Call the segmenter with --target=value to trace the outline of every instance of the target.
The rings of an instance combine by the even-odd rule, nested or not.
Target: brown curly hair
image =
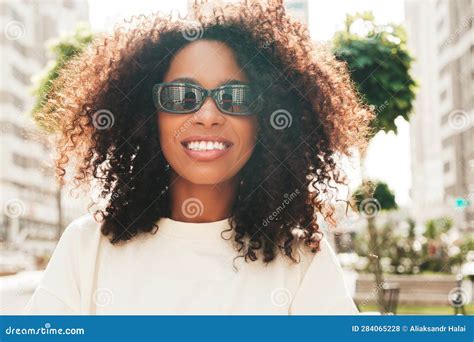
[[[43,110],[36,114],[36,120],[44,127],[54,127],[59,132],[56,167],[58,179],[63,183],[68,163],[73,160],[77,163],[73,174],[76,187],[96,180],[100,186],[100,195],[108,204],[94,213],[102,220],[101,230],[114,244],[128,240],[140,233],[156,231],[158,218],[170,216],[168,165],[160,148],[155,110],[151,94],[152,86],[161,81],[177,51],[196,39],[223,41],[235,52],[236,59],[255,90],[261,95],[263,102],[258,113],[260,131],[253,154],[241,171],[242,181],[230,220],[237,251],[248,260],[256,260],[260,249],[265,263],[272,261],[279,250],[295,262],[292,251],[299,236],[314,253],[319,249],[321,234],[317,219],[320,214],[329,224],[334,224],[334,202],[331,194],[338,184],[347,184],[347,178],[338,164],[340,155],[351,156],[356,149],[366,147],[372,113],[360,102],[345,66],[323,48],[311,41],[307,28],[287,15],[282,3],[270,1],[264,5],[254,1],[214,8],[209,14],[202,5],[196,4],[194,19],[175,18],[161,14],[141,15],[117,25],[112,33],[99,35],[82,53],[67,64],[53,86]]]

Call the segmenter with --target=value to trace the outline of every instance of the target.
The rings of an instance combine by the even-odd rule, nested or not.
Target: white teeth
[[[187,149],[200,151],[217,150],[223,150],[227,148],[227,147],[224,143],[215,141],[194,141],[186,143],[186,147]]]

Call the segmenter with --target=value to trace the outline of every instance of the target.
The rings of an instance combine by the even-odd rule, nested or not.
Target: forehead
[[[173,57],[169,68],[164,78],[164,82],[170,82],[177,78],[192,78],[197,80],[203,86],[207,88],[211,88],[219,86],[223,81],[231,79],[243,81],[247,81],[245,74],[239,65],[235,57],[234,52],[229,46],[222,42],[203,40],[199,40],[188,44]]]

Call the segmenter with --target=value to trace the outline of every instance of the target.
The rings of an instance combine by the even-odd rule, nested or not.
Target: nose
[[[216,105],[213,99],[210,96],[205,99],[205,101],[202,106],[195,114],[195,124],[200,125],[206,127],[218,126],[224,124],[225,118]]]

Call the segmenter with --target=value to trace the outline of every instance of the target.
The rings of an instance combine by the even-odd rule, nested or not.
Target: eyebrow
[[[220,83],[217,87],[225,85],[246,84],[248,84],[249,83],[244,81],[233,79],[226,79],[221,82]],[[202,86],[200,82],[193,78],[185,77],[181,77],[173,80],[170,82],[185,82],[195,84],[201,86]]]

